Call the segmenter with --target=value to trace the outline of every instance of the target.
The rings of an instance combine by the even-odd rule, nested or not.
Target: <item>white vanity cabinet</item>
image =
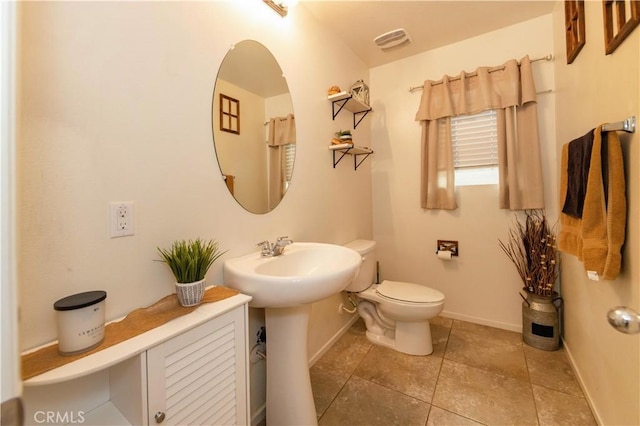
[[[244,334],[238,331],[244,329],[244,316],[242,312],[235,310],[153,348],[147,351],[149,424],[212,425],[226,425],[247,424],[247,404],[245,380],[247,375],[245,341]]]
[[[247,339],[248,296],[237,295],[220,301],[202,305],[193,312],[131,339],[30,379],[24,382],[25,420],[28,425],[56,424],[115,425],[237,425],[249,424],[249,387]]]

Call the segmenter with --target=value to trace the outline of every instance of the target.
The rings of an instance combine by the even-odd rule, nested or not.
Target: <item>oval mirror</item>
[[[280,67],[268,49],[257,41],[245,40],[232,47],[223,60],[216,80],[212,104],[212,121],[214,144],[219,166],[228,190],[241,206],[252,213],[261,214],[271,211],[280,203],[291,181],[295,152],[296,133],[292,102],[287,84]]]

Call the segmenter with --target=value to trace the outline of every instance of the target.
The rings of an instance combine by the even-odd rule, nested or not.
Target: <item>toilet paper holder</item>
[[[459,254],[458,241],[452,240],[437,240],[437,247],[436,254],[441,251],[450,251],[452,256],[458,256]]]

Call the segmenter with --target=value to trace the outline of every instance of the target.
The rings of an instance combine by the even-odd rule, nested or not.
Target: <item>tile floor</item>
[[[316,408],[320,425],[385,425],[518,425],[596,425],[594,419],[563,350],[550,352],[538,350],[522,343],[521,334],[465,322],[438,317],[431,322],[434,353],[428,356],[410,356],[372,344],[366,339],[364,325],[360,318],[310,370]]]

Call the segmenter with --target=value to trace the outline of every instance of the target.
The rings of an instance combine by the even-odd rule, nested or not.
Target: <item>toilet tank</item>
[[[375,250],[376,242],[369,240],[354,240],[344,245],[358,252],[364,258],[358,274],[350,284],[345,289],[345,291],[352,292],[360,292],[366,290],[374,281],[374,276],[376,268],[376,254]]]

